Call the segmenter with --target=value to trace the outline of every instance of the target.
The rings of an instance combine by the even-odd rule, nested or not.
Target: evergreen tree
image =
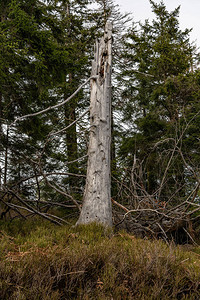
[[[199,85],[198,80],[199,72],[194,70],[195,61],[197,57],[195,47],[189,43],[189,30],[181,31],[179,27],[178,17],[180,7],[171,12],[168,12],[164,3],[157,4],[151,0],[152,9],[156,16],[151,25],[148,20],[143,24],[140,23],[139,28],[134,24],[128,35],[123,56],[123,62],[126,63],[126,68],[122,70],[124,90],[122,96],[124,121],[128,129],[122,141],[120,156],[132,167],[135,161],[143,166],[143,176],[139,176],[137,180],[138,190],[144,189],[159,201],[167,201],[174,195],[175,201],[181,201],[192,188],[186,189],[189,178],[183,158],[189,150],[192,158],[194,149],[192,146],[187,149],[185,137],[189,135],[190,128],[186,125],[192,117],[190,108],[195,109],[193,116],[198,110]],[[199,130],[197,124],[199,118],[195,117],[193,121],[196,135]]]
[[[1,18],[0,29],[0,35],[2,39],[2,46],[0,50],[0,80],[1,84],[0,91],[1,135],[1,164],[2,168],[1,181],[24,195],[30,193],[33,198],[39,197],[59,199],[58,194],[52,193],[52,184],[62,184],[63,193],[77,191],[77,186],[83,192],[84,179],[76,180],[68,173],[76,173],[80,172],[80,166],[77,162],[78,154],[85,154],[86,145],[77,145],[81,138],[77,131],[76,124],[64,131],[64,135],[51,133],[69,126],[89,104],[89,94],[87,89],[81,92],[67,104],[59,109],[38,116],[32,117],[13,123],[16,118],[39,111],[62,101],[72,94],[83,81],[90,76],[91,62],[91,49],[99,32],[95,33],[97,24],[96,20],[98,13],[88,10],[89,1],[43,1],[33,0],[29,2],[11,0],[1,2],[0,11]],[[41,182],[42,174],[55,173],[48,181],[45,176]],[[66,179],[64,180],[60,173],[66,173]],[[32,179],[25,185],[25,178]],[[49,196],[45,197],[48,190]]]
[[[91,49],[93,46],[95,40],[95,36],[93,33],[94,29],[94,25],[90,24],[93,18],[91,11],[87,9],[89,1],[78,1],[58,1],[58,5],[61,18],[61,23],[62,33],[59,37],[59,41],[63,47],[63,48],[67,50],[69,54],[69,59],[67,65],[63,66],[62,72],[63,80],[61,84],[60,93],[61,97],[65,99],[70,96],[85,79],[89,77]],[[80,167],[78,160],[79,155],[78,138],[77,125],[75,125],[67,129],[65,135],[66,155],[66,159],[68,163],[68,172],[74,174],[79,173]],[[67,127],[78,118],[79,112],[90,104],[88,102],[88,97],[84,95],[83,91],[82,91],[68,103],[64,106],[64,116],[63,118],[65,127]],[[76,190],[80,180],[73,176],[69,176],[65,181],[69,186],[72,193]]]
[[[0,34],[2,37],[2,43],[0,60],[1,70],[0,78],[1,82],[0,94],[1,98],[2,142],[4,146],[2,150],[2,156],[4,167],[4,183],[6,183],[6,173],[9,172],[9,181],[16,182],[19,178],[20,172],[24,176],[30,176],[39,172],[36,161],[38,152],[45,150],[45,155],[42,156],[45,171],[52,171],[56,166],[55,161],[56,155],[60,156],[59,151],[59,142],[55,139],[53,143],[45,144],[45,141],[51,131],[59,122],[59,115],[56,111],[49,114],[27,119],[21,122],[17,122],[14,126],[8,127],[16,118],[42,109],[56,103],[59,99],[58,93],[59,87],[66,80],[63,77],[63,71],[71,62],[69,47],[63,46],[59,39],[62,34],[62,24],[59,15],[55,13],[58,8],[58,4],[52,0],[47,3],[35,0],[26,2],[25,1],[6,1],[2,6],[1,15]]]

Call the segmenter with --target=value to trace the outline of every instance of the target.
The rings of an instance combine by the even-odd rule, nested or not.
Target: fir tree
[[[123,120],[129,128],[122,142],[120,154],[127,163],[131,166],[136,158],[138,163],[143,165],[143,177],[139,179],[138,186],[143,186],[150,195],[152,195],[160,201],[168,201],[174,194],[176,201],[181,201],[191,189],[186,187],[189,179],[185,164],[181,155],[187,156],[187,151],[194,151],[194,148],[188,148],[183,141],[185,136],[189,135],[190,128],[186,128],[188,123],[192,116],[187,112],[195,108],[194,115],[198,110],[197,105],[199,96],[198,71],[194,71],[193,67],[197,58],[195,48],[189,41],[189,34],[190,30],[180,31],[178,19],[180,6],[172,12],[168,12],[164,3],[157,4],[151,0],[152,9],[156,16],[151,25],[148,20],[143,24],[140,23],[139,28],[134,24],[128,36],[125,45],[126,49],[123,56],[126,67],[122,72],[124,80],[123,83],[125,88],[122,95],[124,116]],[[194,127],[198,131],[196,117]],[[192,159],[195,157],[191,154]]]

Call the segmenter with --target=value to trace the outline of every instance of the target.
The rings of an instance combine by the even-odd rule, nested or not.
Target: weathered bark
[[[92,76],[97,77],[91,80],[90,119],[91,128],[90,133],[90,138],[88,152],[88,162],[86,184],[82,210],[77,224],[84,224],[92,222],[96,222],[111,226],[112,226],[111,186],[110,163],[111,128],[111,82],[112,60],[112,25],[108,22],[106,25],[104,36],[99,43],[96,44],[96,52],[92,67]]]

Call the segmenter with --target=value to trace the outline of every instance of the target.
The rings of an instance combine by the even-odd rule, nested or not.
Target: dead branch
[[[129,210],[125,207],[116,201],[112,198],[111,199],[112,203],[119,207],[120,208],[127,212],[129,212]]]
[[[58,225],[62,225],[60,223],[55,220],[52,219],[43,213],[38,211],[38,210],[33,208],[33,207],[26,203],[26,201],[24,200],[18,195],[13,191],[12,190],[8,190],[8,193],[13,195],[19,202],[23,204],[24,205],[20,208],[23,208],[31,212],[33,212],[38,215]],[[13,204],[11,204],[12,207],[16,206]]]
[[[63,219],[51,214],[46,213],[42,213],[42,215],[40,215],[54,223],[56,223],[58,225],[62,225],[62,223],[64,223],[68,224],[70,223],[64,220]],[[15,204],[11,204],[9,205],[13,208],[15,208],[28,211],[29,212],[33,213],[33,210],[30,209],[26,207],[17,205]],[[61,223],[54,220],[55,219],[59,221],[61,221]]]
[[[191,235],[186,229],[187,228],[183,228],[183,229],[189,237],[194,245],[197,246],[199,246],[194,240]]]
[[[40,203],[43,204],[51,206],[54,206],[66,208],[77,208],[77,206],[75,205],[69,205],[57,202],[48,201],[40,200]],[[33,204],[37,204],[37,200],[32,200],[28,199],[27,201],[26,199],[26,202],[33,203]]]
[[[45,113],[49,111],[60,107],[64,105],[72,99],[91,79],[95,79],[98,77],[96,76],[92,76],[86,80],[83,84],[81,84],[75,92],[62,102],[57,104],[53,106],[51,106],[43,110],[30,114],[25,115],[21,117],[15,119],[15,120],[10,126],[10,127],[14,125],[15,125],[15,123],[24,119],[31,117],[37,116]]]
[[[84,117],[89,111],[89,109],[87,109],[82,115],[71,123],[71,124],[64,128],[56,132],[53,132],[48,135],[51,136],[59,134],[64,131],[65,131],[71,127]]]
[[[3,199],[0,199],[1,202],[9,208],[14,210],[15,211],[24,219],[26,219],[26,217],[21,213],[17,207],[13,207],[12,203],[5,202]]]
[[[42,173],[42,169],[41,172],[44,178],[46,183],[47,183],[47,185],[62,195],[72,200],[73,203],[75,204],[79,211],[81,211],[81,209],[78,203],[72,196],[68,194],[61,188],[56,187],[56,186],[51,184],[47,178],[47,176],[43,173]]]

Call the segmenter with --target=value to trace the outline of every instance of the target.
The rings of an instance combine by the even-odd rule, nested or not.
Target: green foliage
[[[88,104],[88,92],[81,92],[66,106],[43,115],[25,119],[13,124],[14,119],[46,108],[64,100],[74,92],[83,81],[89,76],[91,63],[91,51],[95,37],[94,33],[96,26],[92,12],[88,7],[88,1],[40,1],[36,0],[26,1],[9,0],[0,3],[0,36],[1,40],[0,57],[0,137],[2,146],[0,156],[4,170],[3,183],[16,188],[20,194],[28,194],[37,197],[38,191],[29,184],[23,184],[19,186],[16,182],[40,173],[41,167],[46,172],[57,171],[74,173],[81,172],[78,163],[66,165],[66,161],[72,161],[78,158],[79,149],[76,124],[60,135],[48,140],[50,133],[64,128],[73,122]],[[68,176],[63,180],[58,177],[54,180],[64,183],[68,189],[69,185]],[[86,147],[84,140],[80,156],[84,155]],[[82,186],[82,181],[75,180],[76,185]]]
[[[49,223],[34,221],[22,224],[14,223],[8,227],[1,227],[0,236],[1,241],[0,246],[1,257],[0,266],[0,298],[5,299],[79,299],[132,299],[136,297],[140,299],[199,299],[200,291],[199,281],[200,277],[198,248],[186,249],[172,245],[168,246],[161,241],[140,240],[124,232],[120,232],[115,234],[96,224],[72,228],[68,227],[55,227]],[[18,231],[19,225],[22,231]]]
[[[164,1],[157,4],[150,0],[155,17],[151,25],[148,20],[143,24],[139,23],[139,28],[133,25],[125,42],[125,50],[122,56],[127,68],[122,67],[123,76],[118,79],[123,82],[124,89],[122,93],[124,121],[128,128],[122,139],[119,154],[122,158],[127,157],[129,166],[133,166],[133,160],[135,156],[139,164],[143,164],[143,184],[147,192],[164,201],[168,199],[178,190],[175,201],[182,201],[183,197],[187,195],[192,186],[196,184],[196,180],[191,180],[191,168],[197,173],[199,167],[197,150],[199,146],[199,94],[200,90],[199,79],[199,70],[195,67],[198,62],[198,54],[195,48],[189,41],[189,30],[180,31],[178,18],[180,7],[171,12],[167,11]],[[165,187],[160,185],[164,177]],[[188,193],[186,188],[180,189],[188,184]],[[189,172],[187,166],[191,167]]]

